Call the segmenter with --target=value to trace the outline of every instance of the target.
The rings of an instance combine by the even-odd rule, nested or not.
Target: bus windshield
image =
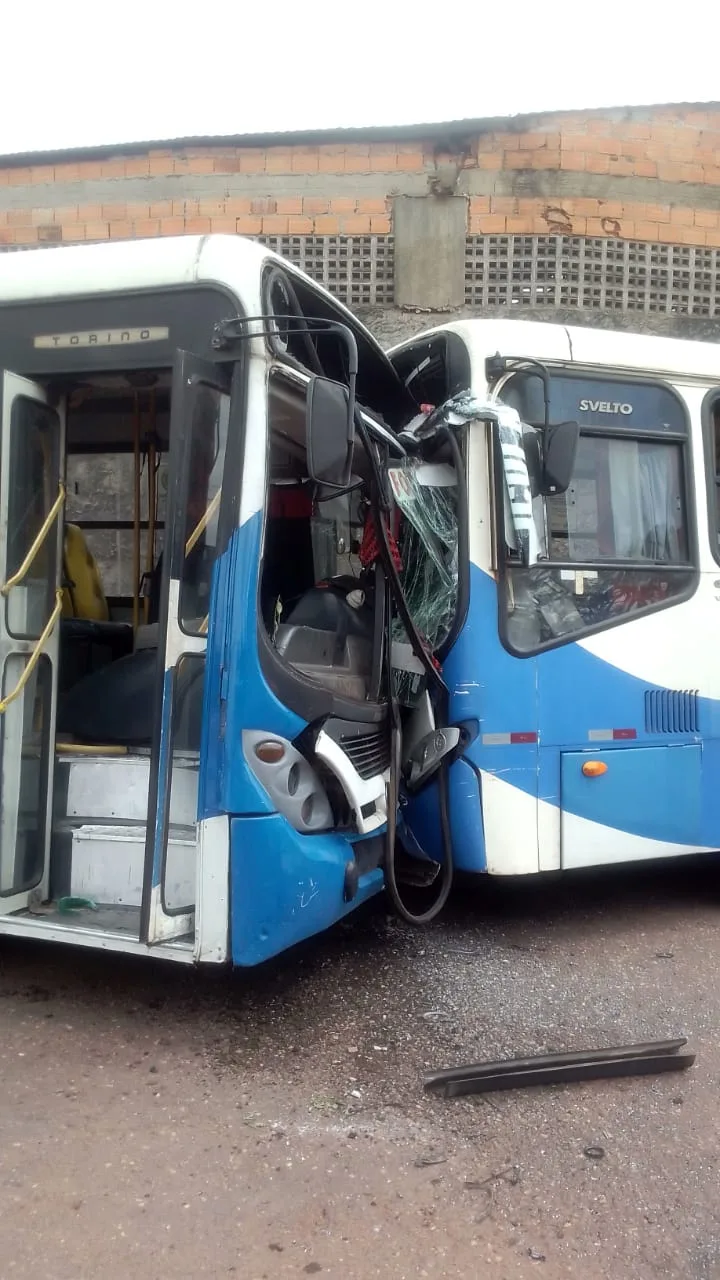
[[[533,511],[540,553],[537,565],[527,568],[514,565],[507,555],[503,616],[506,642],[511,649],[526,654],[583,634],[642,609],[658,607],[686,592],[693,578],[688,531],[686,481],[687,425],[683,405],[668,388],[653,385],[589,382],[573,377],[551,378],[551,409],[554,418],[573,415],[581,424],[581,434],[571,483],[565,493],[546,497],[533,492]],[[535,431],[527,426],[524,438],[528,441]],[[524,396],[514,395],[520,411]]]

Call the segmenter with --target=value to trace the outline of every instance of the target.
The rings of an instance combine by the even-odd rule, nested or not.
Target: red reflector
[[[637,739],[637,733],[636,729],[613,729],[613,739],[618,740]]]
[[[519,732],[519,733],[510,733],[510,744],[535,743],[537,740],[537,732]]]

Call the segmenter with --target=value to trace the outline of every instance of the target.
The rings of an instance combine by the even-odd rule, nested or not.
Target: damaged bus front
[[[448,743],[447,800],[442,796],[442,775],[416,796],[408,788],[399,826],[403,839],[442,863],[449,825],[455,864],[463,872],[514,875],[716,851],[720,846],[717,770],[720,688],[716,654],[718,551],[717,459],[720,455],[720,358],[711,344],[525,322],[478,320],[453,323],[420,336],[389,353],[405,386],[423,410],[403,439],[408,457],[396,464],[405,477],[400,505],[420,494],[415,524],[422,533],[423,557],[410,556],[404,569],[408,602],[442,666]],[[463,464],[439,481],[422,490],[423,465],[450,433]]]
[[[29,252],[0,258],[0,339],[3,373],[0,454],[0,732],[1,736],[0,931],[178,960],[253,965],[332,924],[382,887],[388,845],[394,843],[399,739],[389,689],[393,578],[386,523],[377,520],[388,468],[403,455],[398,435],[414,406],[379,347],[343,307],[296,270],[258,245],[234,237],[190,238]]]

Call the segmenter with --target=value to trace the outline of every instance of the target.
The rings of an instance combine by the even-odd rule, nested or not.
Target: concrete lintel
[[[460,307],[464,301],[465,243],[467,231],[467,200],[465,196],[449,196],[427,195],[420,197],[403,195],[395,198],[393,227],[395,240],[394,262],[396,303],[402,307],[432,308],[441,310]]]

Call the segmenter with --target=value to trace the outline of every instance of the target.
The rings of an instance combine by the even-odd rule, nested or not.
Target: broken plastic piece
[[[563,1053],[475,1064],[433,1073],[425,1078],[424,1088],[449,1097],[548,1084],[575,1082],[584,1080],[659,1073],[686,1069],[694,1064],[695,1054],[680,1054],[679,1050],[687,1044],[686,1038],[574,1053]]]
[[[96,911],[99,909],[97,904],[93,899],[77,896],[66,896],[59,899],[58,904],[58,912],[62,914],[69,913],[76,910],[85,909]]]

